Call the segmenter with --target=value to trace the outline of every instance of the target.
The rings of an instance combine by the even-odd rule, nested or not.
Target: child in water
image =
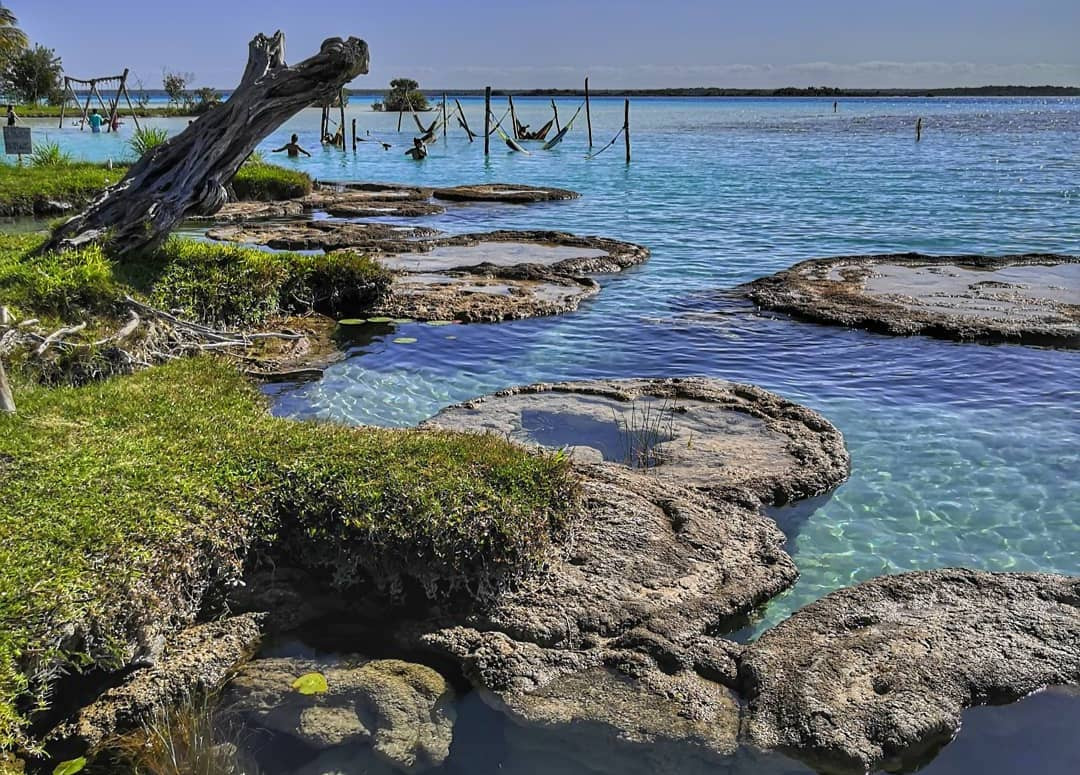
[[[278,149],[275,149],[271,152],[276,153],[285,151],[290,158],[298,158],[301,153],[310,158],[311,154],[301,147],[298,143],[298,135],[294,133],[291,137],[290,142]]]
[[[422,139],[423,138],[414,138],[414,147],[405,152],[405,154],[415,160],[423,160],[428,154],[426,146]]]

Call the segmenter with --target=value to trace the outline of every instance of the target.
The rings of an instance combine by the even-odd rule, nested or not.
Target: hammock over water
[[[560,144],[572,127],[574,122],[582,110],[583,105],[581,105],[568,123],[549,141],[541,148],[544,150],[550,150]]]

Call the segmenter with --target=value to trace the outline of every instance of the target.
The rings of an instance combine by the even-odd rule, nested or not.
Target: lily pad
[[[53,775],[73,775],[83,770],[87,764],[87,760],[84,756],[75,759],[64,761],[58,764],[53,771]]]
[[[453,325],[458,321],[446,320],[429,320],[431,321],[426,321],[425,325],[436,327]]]
[[[355,318],[349,318],[345,319],[337,320],[338,325],[345,326],[353,326],[367,324],[365,323],[370,322],[365,319]]]
[[[409,318],[397,318],[392,320],[393,323],[402,325],[417,322],[413,319]]]
[[[303,695],[313,695],[326,693],[328,690],[328,685],[325,677],[322,673],[313,672],[304,675],[298,678],[291,684],[292,688],[296,690]]]
[[[395,322],[393,318],[385,317],[371,317],[366,319],[368,323],[383,324]]]
[[[399,337],[392,340],[394,344],[415,344],[418,340],[413,337]]]

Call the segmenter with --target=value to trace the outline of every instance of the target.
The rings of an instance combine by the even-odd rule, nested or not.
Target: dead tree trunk
[[[0,412],[9,413],[16,413],[16,408],[15,403],[10,389],[2,360],[0,360]]]
[[[122,181],[97,198],[86,210],[57,229],[41,251],[71,249],[93,242],[105,243],[116,257],[132,256],[159,244],[179,222],[191,215],[214,214],[227,200],[226,187],[257,144],[289,118],[310,105],[328,103],[349,80],[368,72],[369,57],[367,44],[363,40],[332,38],[323,42],[319,53],[291,68],[284,62],[284,36],[280,31],[271,37],[259,34],[249,43],[249,58],[242,79],[229,100],[200,117],[179,134],[145,155],[132,167]]]

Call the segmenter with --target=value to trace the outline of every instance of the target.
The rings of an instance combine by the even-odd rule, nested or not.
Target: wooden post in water
[[[492,89],[488,85],[485,90],[485,108],[484,131],[484,153],[485,157],[489,156],[490,148],[491,95]]]
[[[442,96],[442,119],[443,125],[442,130],[444,142],[447,136],[447,95],[444,93]]]
[[[625,101],[624,112],[624,129],[626,156],[626,162],[628,165],[631,161],[631,145],[629,120],[630,110],[630,101],[627,97]]]
[[[559,118],[558,109],[554,99],[552,99],[551,103],[554,113],[554,117],[556,132],[557,133],[561,132],[561,128]]]
[[[357,147],[357,130],[356,128],[357,120],[354,118],[351,123],[352,137],[352,149],[355,154]]]
[[[339,113],[340,119],[339,128],[341,140],[341,149],[344,153],[346,147],[345,128],[346,124],[345,113],[345,106],[346,96],[344,90],[344,86],[339,92]]]
[[[585,103],[588,131],[588,139],[590,150],[593,146],[593,141],[591,117],[590,95],[589,88],[589,80],[587,76],[585,82]]]
[[[403,107],[400,111],[399,109],[399,115],[397,125],[397,130],[400,134],[403,115]]]
[[[520,139],[518,131],[518,124],[512,96],[508,94],[508,100],[512,123],[512,133],[515,140]]]
[[[916,124],[916,142],[921,142],[922,122],[922,117],[918,117]]]
[[[459,100],[455,97],[455,102],[460,119],[469,139],[470,144],[474,141],[474,133],[469,126],[462,107]]]

